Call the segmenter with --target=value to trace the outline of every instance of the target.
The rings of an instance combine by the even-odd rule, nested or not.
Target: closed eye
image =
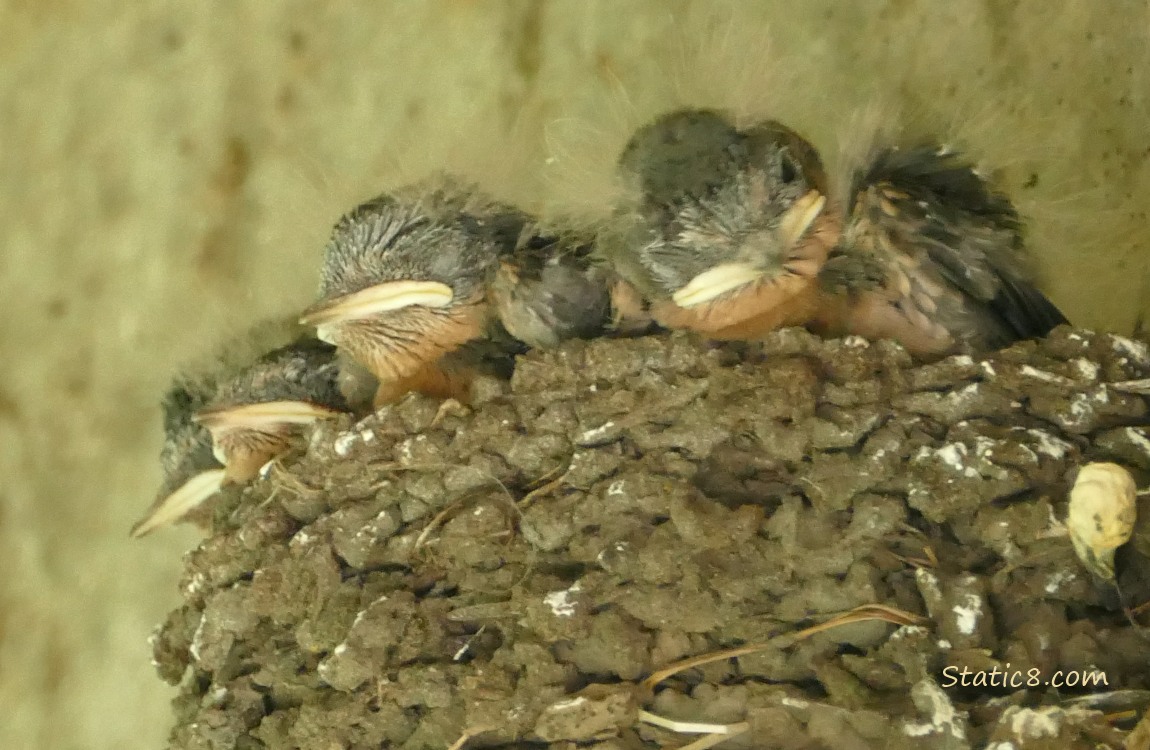
[[[784,154],[780,167],[780,178],[782,182],[788,184],[793,182],[798,178],[799,174],[798,167],[789,156]]]

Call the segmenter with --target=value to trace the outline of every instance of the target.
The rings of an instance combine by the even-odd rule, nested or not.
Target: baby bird
[[[785,325],[805,325],[823,334],[895,339],[919,357],[997,348],[1019,339],[1044,335],[1066,319],[1026,278],[1019,220],[1007,198],[992,191],[973,168],[948,151],[932,147],[875,149],[851,175],[844,197],[827,201],[827,176],[816,150],[795,132],[771,120],[739,130],[726,115],[710,110],[680,110],[663,116],[636,133],[619,159],[619,170],[637,191],[606,238],[605,249],[618,272],[652,301],[652,314],[663,325],[697,331],[713,339],[752,339]]]
[[[792,131],[770,120],[740,131],[719,111],[688,109],[668,113],[634,133],[617,164],[631,196],[600,240],[600,250],[618,274],[651,303],[651,314],[660,325],[697,331],[713,339],[751,339],[782,326],[806,324],[822,304],[817,276],[838,234],[838,225],[826,210],[825,175],[816,153]]]
[[[500,322],[511,335],[532,348],[554,348],[567,339],[592,338],[606,332],[610,326],[612,311],[608,269],[595,261],[592,254],[593,246],[589,239],[561,234],[552,235],[534,227],[510,254],[502,259],[489,288]]]
[[[821,275],[831,301],[821,319],[822,331],[831,335],[854,334],[870,338],[895,338],[913,353],[925,356],[999,349],[1021,339],[1041,337],[1068,319],[1040,292],[1026,272],[1027,260],[1019,216],[1007,196],[994,191],[969,163],[948,149],[932,145],[909,148],[887,147],[877,150],[857,167],[851,176],[844,230]]]
[[[555,238],[540,236],[535,222],[522,211],[487,200],[476,188],[443,177],[365,202],[339,220],[327,245],[321,280],[321,300],[303,313],[302,324],[316,327],[318,337],[337,346],[379,381],[373,403],[378,407],[412,391],[466,402],[474,374],[508,372],[516,354],[524,353],[526,346],[551,346],[570,337],[592,335],[601,328],[598,282],[585,251]]]
[[[242,484],[254,478],[262,465],[291,448],[305,426],[347,411],[350,407],[338,389],[334,347],[310,338],[302,338],[267,353],[244,366],[226,360],[218,371],[178,379],[163,401],[165,442],[160,455],[165,479],[153,507],[130,531],[135,538],[181,519],[228,483]]]
[[[226,470],[215,458],[210,434],[193,420],[194,414],[210,400],[212,394],[210,386],[191,380],[178,380],[169,390],[162,403],[165,439],[160,454],[163,482],[154,502],[145,515],[131,529],[130,534],[134,539],[181,519],[217,492],[224,485]]]

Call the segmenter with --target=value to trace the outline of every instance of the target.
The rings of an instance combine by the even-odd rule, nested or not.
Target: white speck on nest
[[[969,450],[966,445],[959,443],[952,443],[935,450],[925,446],[920,449],[914,458],[920,461],[929,457],[934,457],[941,461],[949,468],[970,478],[977,478],[982,475],[973,467],[966,465],[965,460]]]
[[[1089,404],[1086,394],[1078,393],[1072,397],[1069,409],[1071,416],[1080,420],[1092,412],[1092,408]]]
[[[963,460],[967,454],[967,449],[965,445],[956,443],[947,445],[942,448],[935,451],[936,456],[953,469],[960,471],[966,468]]]
[[[375,438],[374,432],[370,429],[362,429],[359,434],[360,438],[364,443],[368,443],[372,442]]]
[[[980,366],[985,375],[992,378],[996,376],[997,374],[996,370],[990,362],[985,360],[980,362]]]
[[[1135,445],[1145,454],[1150,456],[1150,440],[1142,430],[1132,427],[1127,427],[1126,433],[1131,442]]]
[[[340,656],[348,651],[348,647],[346,642],[337,645],[333,652],[335,656]]]
[[[589,385],[588,390],[593,393],[597,392],[597,385],[593,383],[593,384]]]
[[[965,739],[965,728],[963,722],[963,715],[955,711],[954,706],[940,687],[932,681],[928,679],[916,683],[912,690],[915,706],[925,713],[929,710],[930,718],[924,722],[906,722],[903,727],[904,735],[918,737],[936,734],[948,734],[959,740]]]
[[[228,688],[221,686],[211,692],[209,699],[212,703],[220,704],[225,699],[228,693]]]
[[[1029,365],[1023,365],[1020,369],[1020,373],[1027,377],[1044,382],[1061,385],[1072,385],[1074,381],[1059,375],[1035,368]]]
[[[574,709],[588,701],[585,697],[582,696],[558,702],[553,704],[546,709],[548,711],[564,711]]]
[[[597,562],[602,565],[607,554],[612,551],[616,553],[621,553],[625,551],[627,547],[627,544],[622,542],[617,542],[616,544],[602,550],[596,557]]]
[[[624,484],[623,480],[616,480],[609,485],[606,495],[611,496],[624,495]]]
[[[1031,462],[1036,464],[1039,463],[1039,459],[1037,453],[1028,446],[1019,442],[1016,446],[1026,453]]]
[[[1000,721],[1009,721],[1010,730],[1018,739],[1039,739],[1045,737],[1057,737],[1066,718],[1068,712],[1057,706],[1048,706],[1037,708],[1022,708],[1015,706],[1007,709]]]
[[[999,445],[998,441],[980,435],[975,437],[975,454],[980,457],[989,458],[993,452]]]
[[[1072,447],[1070,443],[1055,437],[1044,431],[1034,428],[1030,428],[1025,431],[1037,441],[1037,450],[1042,453],[1056,459],[1062,459]]]
[[[595,440],[606,434],[609,430],[615,426],[614,421],[609,421],[600,426],[584,431],[578,439],[578,442],[587,442]]]
[[[952,363],[959,366],[970,366],[974,364],[972,357],[964,354],[962,355],[956,355],[950,358]]]
[[[206,617],[201,613],[199,621],[192,638],[188,650],[194,661],[198,664],[201,660],[201,645],[206,621]]]
[[[266,479],[270,473],[276,461],[275,457],[262,464],[258,471],[258,475],[260,479]]]
[[[1150,364],[1150,350],[1145,343],[1117,335],[1111,335],[1114,350],[1121,352],[1134,360],[1139,364]]]
[[[199,593],[206,582],[206,578],[203,573],[197,571],[184,589],[186,597],[192,597]]]
[[[788,697],[783,697],[780,702],[782,705],[795,708],[804,709],[810,706],[809,702],[799,699]]]
[[[960,389],[947,394],[947,399],[951,402],[956,404],[970,399],[977,395],[979,388],[979,383],[971,383]]]
[[[842,341],[843,345],[852,348],[867,348],[870,346],[870,342],[864,337],[855,335],[846,336]]]
[[[572,599],[572,595],[580,590],[580,584],[577,582],[568,589],[549,593],[544,598],[544,603],[550,607],[554,615],[558,617],[567,617],[572,616],[575,612],[575,603]]]
[[[952,609],[956,616],[956,624],[960,632],[965,635],[972,635],[975,631],[982,614],[982,599],[976,594],[966,594],[963,598],[964,604],[955,605]]]
[[[1049,576],[1043,590],[1048,594],[1054,594],[1065,584],[1072,582],[1077,579],[1077,575],[1073,572],[1068,570],[1059,570]]]
[[[937,648],[944,650],[948,650],[952,648],[952,645],[950,641],[945,639],[940,639],[937,643]]]
[[[306,530],[302,529],[295,534],[294,534],[289,543],[290,545],[305,546],[310,544],[314,538]]]
[[[986,746],[986,750],[1017,750],[1017,748],[1012,741],[996,741]]]
[[[349,455],[350,450],[357,438],[356,433],[346,432],[341,432],[333,442],[333,449],[336,454],[341,457],[345,457]]]
[[[915,575],[916,582],[920,588],[926,591],[932,599],[937,600],[941,599],[941,595],[938,578],[931,572],[924,568],[916,568]]]
[[[1101,367],[1096,363],[1084,358],[1077,358],[1072,360],[1072,364],[1083,379],[1092,381],[1097,379]]]
[[[928,633],[925,627],[917,625],[905,625],[897,628],[890,637],[891,640],[900,640],[903,638],[913,636],[918,637]]]
[[[365,608],[357,613],[352,625],[352,629],[361,624],[368,610],[376,604],[387,601],[388,597],[383,595],[374,600]]]

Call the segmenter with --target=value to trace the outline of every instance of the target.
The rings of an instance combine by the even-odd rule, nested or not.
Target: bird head
[[[485,284],[507,244],[513,245],[520,220],[512,214],[481,208],[464,192],[437,188],[418,195],[410,193],[380,196],[357,207],[338,221],[326,249],[322,273],[320,301],[304,312],[300,323],[315,327],[318,337],[339,347],[383,381],[407,377],[456,347],[482,334]]]
[[[641,196],[627,213],[626,254],[633,255],[624,265],[642,278],[631,280],[647,292],[687,308],[701,305],[750,284],[769,282],[783,274],[815,275],[826,251],[804,242],[825,209],[825,175],[816,151],[797,134],[776,122],[767,121],[739,131],[724,114],[709,110],[679,110],[658,119],[635,133],[620,159],[619,169]]]

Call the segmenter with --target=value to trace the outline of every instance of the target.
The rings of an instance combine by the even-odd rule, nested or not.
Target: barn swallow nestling
[[[1043,336],[1068,320],[1034,285],[1027,275],[1021,221],[1009,198],[993,190],[973,167],[950,149],[932,145],[909,148],[886,147],[872,153],[851,175],[844,230],[821,275],[831,301],[823,320],[823,333],[896,339],[914,354],[931,355],[1002,348],[1018,340]]]
[[[523,238],[511,254],[502,258],[489,289],[500,322],[513,337],[534,348],[553,348],[563,341],[574,338],[590,338],[604,333],[611,323],[612,303],[608,269],[592,260],[592,242],[559,234],[554,237],[536,229]]]
[[[825,174],[816,152],[790,130],[770,120],[741,131],[718,111],[687,109],[668,113],[634,133],[617,164],[632,197],[601,239],[601,251],[623,279],[651,302],[651,313],[662,326],[694,330],[716,339],[752,339],[774,328],[807,323],[820,305],[817,277],[837,234],[837,225],[826,205]]]
[[[929,356],[960,349],[987,349],[1045,333],[1066,319],[1024,276],[1019,221],[1007,198],[993,192],[971,167],[939,148],[884,149],[865,159],[841,200],[827,199],[827,176],[815,148],[787,127],[769,120],[740,131],[725,114],[709,110],[681,110],[663,116],[635,133],[619,160],[619,169],[638,191],[605,239],[604,248],[618,271],[650,299],[656,320],[669,327],[691,329],[717,339],[752,339],[785,325],[806,325],[826,335],[858,334],[870,338],[894,338],[917,355]]]
[[[133,526],[130,533],[132,537],[139,537],[181,518],[217,492],[224,485],[226,470],[214,457],[210,433],[192,420],[195,412],[206,405],[212,396],[210,385],[193,379],[175,383],[165,397],[162,405],[165,438],[160,457],[164,479],[155,501],[144,517]]]
[[[161,459],[165,480],[157,499],[143,519],[134,526],[130,534],[135,538],[182,518],[228,483],[242,484],[253,478],[264,464],[288,450],[305,426],[347,411],[349,406],[338,388],[334,347],[311,338],[303,338],[259,357],[255,362],[237,369],[178,380],[163,400],[165,439]]]
[[[487,200],[476,188],[441,178],[363,203],[338,221],[326,249],[321,282],[321,300],[302,314],[301,323],[315,326],[319,337],[334,344],[378,379],[375,406],[386,404],[410,391],[467,401],[471,377],[478,371],[504,370],[525,345],[550,346],[566,338],[589,335],[601,326],[599,283],[583,249],[537,234],[535,222],[522,211]]]

